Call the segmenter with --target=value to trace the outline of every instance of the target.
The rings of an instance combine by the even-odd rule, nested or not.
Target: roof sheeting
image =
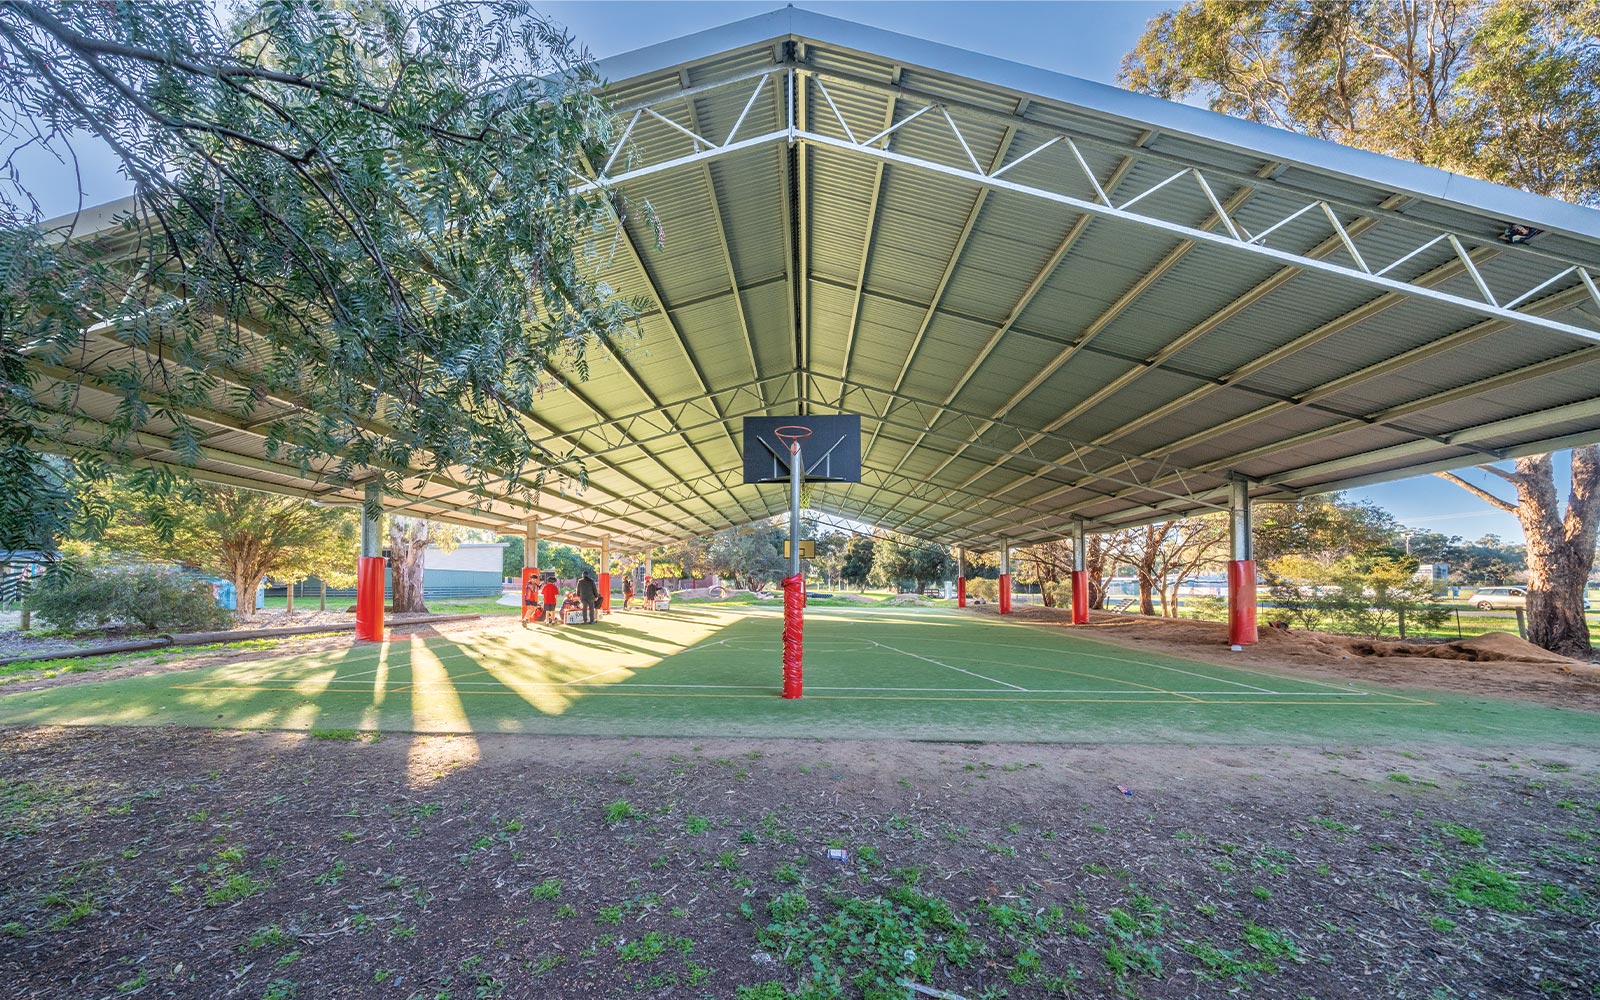
[[[1155,99],[789,8],[604,61],[599,69],[630,127],[603,181],[653,205],[669,234],[660,250],[640,219],[626,222],[604,277],[624,294],[652,298],[642,340],[617,359],[595,358],[590,382],[551,392],[529,425],[555,444],[591,454],[588,486],[529,510],[419,484],[442,515],[495,525],[537,516],[576,540],[645,545],[765,517],[787,505],[785,491],[740,484],[741,415],[838,410],[863,414],[863,482],[816,486],[812,506],[970,548],[1064,536],[1079,518],[1092,530],[1216,507],[1233,475],[1250,477],[1256,497],[1314,492],[1600,439],[1600,299],[1589,276],[1600,271],[1600,212]],[[249,465],[253,443],[222,425],[208,446],[242,460],[203,470],[348,501],[353,488]],[[1495,239],[1513,221],[1547,230],[1526,248]],[[143,451],[141,461],[170,461],[169,450]]]

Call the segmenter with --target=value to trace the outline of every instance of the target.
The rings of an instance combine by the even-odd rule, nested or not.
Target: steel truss
[[[752,84],[750,75],[668,94],[637,108],[596,179],[579,176],[573,193],[584,194],[779,141],[829,148],[964,180],[983,187],[1045,200],[1081,212],[1152,228],[1201,245],[1249,255],[1513,323],[1555,331],[1588,341],[1600,341],[1600,331],[1518,309],[1543,295],[1580,285],[1600,308],[1600,287],[1588,267],[1523,246],[1508,247],[1518,260],[1537,259],[1550,266],[1546,276],[1515,293],[1497,297],[1491,286],[1491,273],[1475,259],[1471,251],[1500,246],[1405,216],[1405,224],[1434,234],[1391,260],[1378,260],[1374,248],[1363,249],[1353,222],[1384,212],[1331,199],[1311,198],[1270,178],[1238,176],[1228,171],[1183,164],[1166,178],[1117,201],[1093,172],[1082,150],[1129,152],[1140,160],[1171,160],[1145,149],[1128,150],[1105,140],[1052,128],[1033,121],[916,95],[906,88],[792,64],[756,76],[744,112],[720,142],[680,124],[656,110],[720,89]],[[858,138],[826,90],[828,83],[882,92],[915,108],[866,138]],[[969,143],[958,116],[998,120],[1049,136],[1001,165],[986,168]],[[1252,234],[1219,199],[1213,181],[1267,190],[1305,203]],[[684,135],[693,145],[692,153],[611,172],[627,150],[641,116],[647,116]],[[1203,196],[1224,230],[1216,232],[1156,214],[1146,199],[1172,185],[1188,186]],[[1291,223],[1313,217],[1340,246],[1348,263],[1270,246],[1269,239]],[[889,150],[886,140],[911,124],[944,130],[963,154],[949,162]],[[1478,294],[1461,295],[1397,278],[1412,262],[1437,264],[1439,255],[1457,260]],[[788,128],[739,139],[747,115],[772,79],[783,75],[789,86],[773,88],[787,103]],[[814,85],[842,138],[817,131],[802,107],[802,81]],[[1035,158],[1063,181],[1056,189],[1013,181],[1004,175]],[[1069,192],[1085,185],[1094,195],[1088,199]]]

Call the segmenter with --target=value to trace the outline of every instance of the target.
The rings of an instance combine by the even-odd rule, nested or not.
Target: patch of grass
[[[1533,907],[1522,898],[1523,890],[1519,879],[1510,873],[1503,871],[1487,861],[1478,861],[1463,866],[1450,873],[1447,882],[1450,895],[1458,901],[1468,906],[1483,907],[1509,913],[1527,912]]]
[[[1285,932],[1266,927],[1247,920],[1241,936],[1245,943],[1268,959],[1286,958],[1297,963],[1303,960],[1300,949],[1291,936]],[[1267,971],[1276,971],[1276,965],[1273,969]]]
[[[1387,781],[1402,784],[1408,784],[1412,783],[1414,779],[1408,774],[1404,772],[1393,772],[1387,775]]]
[[[290,935],[286,934],[278,924],[274,923],[262,927],[252,932],[247,936],[244,947],[253,950],[257,950],[268,947],[281,947],[289,945],[293,939]]]
[[[115,988],[118,993],[126,993],[141,989],[148,984],[149,978],[146,970],[140,969],[136,975],[127,980],[117,983]]]
[[[1446,917],[1436,915],[1429,918],[1429,924],[1436,931],[1443,934],[1450,933],[1456,929],[1457,924]]]
[[[1441,831],[1446,834],[1455,838],[1461,843],[1468,846],[1481,847],[1484,843],[1485,838],[1483,833],[1478,829],[1454,823],[1446,823],[1441,826]]]
[[[248,872],[235,872],[207,888],[202,897],[203,904],[208,907],[214,907],[249,898],[258,894],[269,886],[267,881],[256,878]]]
[[[338,728],[312,729],[309,734],[311,739],[316,740],[350,742],[354,742],[360,738],[360,734],[356,729]]]
[[[709,819],[696,815],[690,815],[680,827],[684,833],[691,835],[698,835],[711,829],[712,824]]]
[[[531,890],[532,898],[539,900],[554,900],[559,898],[564,884],[561,879],[552,877],[545,880]]]
[[[98,911],[98,900],[89,892],[75,899],[69,898],[63,893],[57,892],[45,896],[44,903],[60,910],[46,924],[47,929],[54,931],[64,930],[93,915]]]
[[[604,811],[604,818],[607,825],[616,826],[640,815],[634,806],[625,799],[618,799],[606,805]]]
[[[1200,962],[1200,967],[1196,970],[1202,979],[1243,979],[1253,973],[1270,973],[1278,971],[1277,965],[1269,959],[1258,959],[1252,960],[1241,958],[1238,952],[1225,950],[1208,941],[1190,941],[1183,945],[1184,950]]]

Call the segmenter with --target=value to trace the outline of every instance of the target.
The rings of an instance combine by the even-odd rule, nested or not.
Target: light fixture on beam
[[[1537,236],[1541,234],[1544,230],[1524,224],[1508,224],[1498,238],[1502,242],[1513,245],[1521,245],[1529,243]]]

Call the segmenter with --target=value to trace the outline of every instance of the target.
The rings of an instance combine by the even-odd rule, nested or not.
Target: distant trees
[[[867,535],[852,535],[846,544],[839,572],[840,577],[848,586],[853,586],[859,591],[864,590],[870,581],[875,559],[875,540]]]
[[[787,564],[783,557],[783,543],[788,533],[769,520],[742,527],[727,529],[710,536],[705,555],[705,564],[711,571],[727,578],[739,581],[746,590],[760,590],[767,582],[779,580],[787,575]]]
[[[943,546],[918,540],[892,533],[886,533],[874,540],[873,561],[870,577],[872,581],[883,586],[896,587],[909,583],[918,591],[944,578],[948,573],[951,562],[948,551]]]
[[[307,500],[227,487],[197,484],[165,493],[148,493],[111,481],[103,498],[113,512],[99,540],[109,550],[153,562],[173,562],[223,576],[235,583],[238,618],[247,619],[254,615],[254,595],[263,578],[277,574],[302,578],[318,566],[324,566],[341,550],[346,553],[347,565],[353,567],[357,554],[351,529],[357,515],[351,510],[318,506]]]

